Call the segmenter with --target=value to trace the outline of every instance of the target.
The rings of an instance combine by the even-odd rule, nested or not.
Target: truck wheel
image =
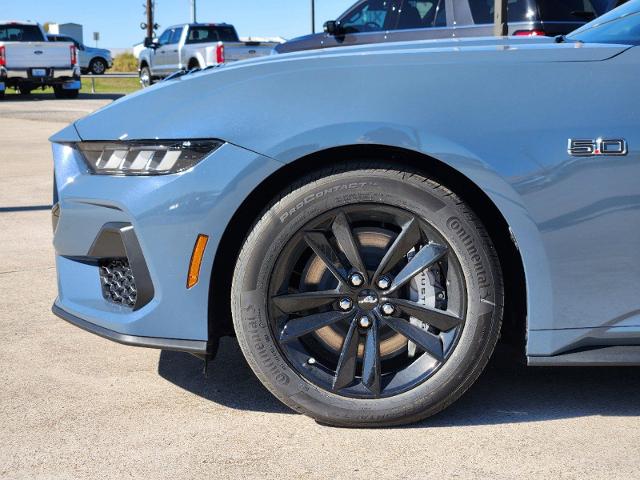
[[[64,89],[60,86],[55,86],[54,89],[54,94],[57,99],[75,99],[77,98],[79,94],[79,90],[70,90]]]
[[[234,326],[242,351],[259,379],[280,400],[297,411],[311,416],[321,423],[347,427],[396,425],[418,421],[442,410],[462,395],[480,375],[497,344],[503,313],[503,286],[497,254],[480,220],[453,191],[419,174],[384,164],[369,162],[353,167],[331,168],[305,177],[273,201],[244,242],[234,273],[231,295]]]
[[[0,93],[0,100],[4,99],[5,95],[5,93],[6,92],[2,91]]]
[[[23,96],[31,95],[32,89],[33,88],[25,86],[20,86],[19,89],[19,94]]]
[[[140,73],[140,82],[143,88],[146,88],[154,84],[153,79],[150,69],[148,68],[150,67],[145,66],[141,68]]]
[[[89,69],[90,72],[95,75],[101,75],[105,73],[107,69],[107,65],[106,61],[100,58],[95,58],[90,62]]]

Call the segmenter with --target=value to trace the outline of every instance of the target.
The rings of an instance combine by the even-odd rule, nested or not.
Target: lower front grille
[[[100,262],[100,275],[103,297],[109,302],[130,308],[134,308],[136,303],[138,294],[134,275],[127,259],[105,259]]]

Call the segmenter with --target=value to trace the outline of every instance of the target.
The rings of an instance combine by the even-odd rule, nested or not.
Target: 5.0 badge
[[[627,141],[623,139],[604,139],[600,138],[595,140],[581,140],[569,139],[568,146],[568,153],[573,156],[592,156],[609,155],[618,156],[627,155],[628,151]]]

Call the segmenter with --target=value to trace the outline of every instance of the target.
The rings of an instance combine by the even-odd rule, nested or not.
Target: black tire
[[[140,72],[139,76],[141,85],[144,89],[154,84],[154,80],[149,67],[148,66],[143,66],[140,70]]]
[[[188,70],[191,71],[191,70],[201,68],[199,63],[197,59],[190,59],[188,63]]]
[[[74,99],[78,98],[79,94],[79,90],[72,90],[64,89],[60,86],[54,86],[54,92],[55,98],[60,99]]]
[[[2,91],[0,93],[0,100],[4,99],[5,95],[5,93],[6,92]]]
[[[97,75],[101,75],[105,73],[108,67],[107,63],[104,59],[100,58],[95,58],[91,60],[89,66],[89,70],[92,74]]]
[[[20,86],[19,89],[19,94],[23,96],[27,96],[30,95],[33,89],[31,87],[25,86]]]
[[[399,425],[418,421],[441,411],[461,396],[476,380],[488,362],[498,338],[503,314],[503,288],[500,266],[490,239],[478,218],[456,195],[445,187],[418,174],[368,163],[356,168],[334,168],[308,176],[280,196],[256,223],[245,241],[234,272],[232,288],[232,308],[235,331],[245,357],[260,380],[276,397],[296,411],[309,415],[321,423],[345,427]],[[305,366],[291,361],[281,340],[274,316],[272,276],[276,275],[276,266],[287,260],[291,253],[287,248],[305,226],[343,209],[355,209],[379,213],[388,208],[405,212],[448,245],[447,268],[457,269],[465,285],[460,294],[463,322],[455,330],[455,342],[439,366],[409,389],[385,396],[380,386],[372,398],[336,393],[324,387],[304,373],[306,368],[322,367],[310,359]],[[371,311],[376,327],[384,325],[382,315]],[[351,386],[363,381],[353,370]],[[391,361],[381,357],[377,346],[378,364]],[[356,346],[354,357],[359,362],[362,355]],[[422,248],[415,244],[414,260]],[[342,340],[343,355],[348,343]],[[411,261],[407,254],[401,261]],[[356,309],[365,304],[353,303]],[[357,323],[358,313],[351,324]],[[418,275],[426,275],[427,269]]]

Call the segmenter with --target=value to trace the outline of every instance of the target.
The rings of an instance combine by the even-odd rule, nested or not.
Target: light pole
[[[312,34],[315,34],[315,0],[311,0],[311,27]]]
[[[494,36],[504,36],[508,35],[508,23],[507,8],[508,0],[495,0],[494,15]]]
[[[192,23],[196,23],[197,21],[197,15],[196,4],[196,0],[191,0],[191,21]]]

